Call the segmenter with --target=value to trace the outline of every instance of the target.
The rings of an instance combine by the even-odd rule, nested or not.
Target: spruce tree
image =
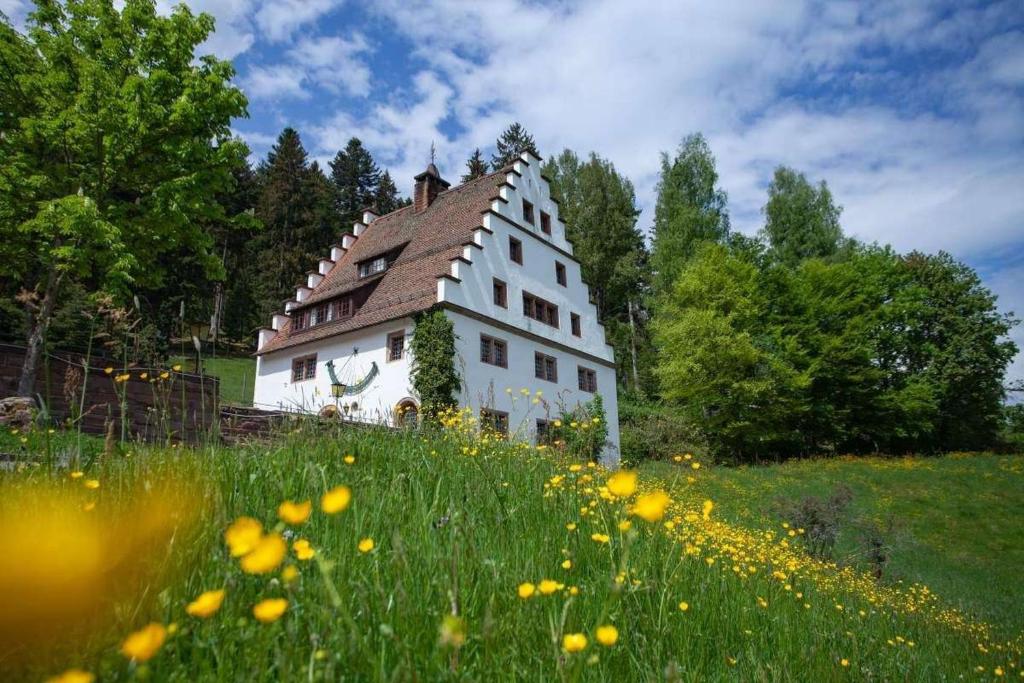
[[[496,141],[496,152],[491,159],[491,166],[493,170],[498,170],[509,164],[518,158],[523,151],[529,151],[539,157],[534,139],[520,123],[514,122],[502,133]]]
[[[698,133],[686,137],[680,145],[674,158],[663,152],[654,223],[652,261],[655,273],[655,294],[664,294],[676,280],[683,266],[703,241],[722,242],[728,236],[729,224],[726,193],[717,187],[718,177],[714,158],[705,137]]]
[[[361,218],[362,211],[373,204],[378,198],[377,193],[381,178],[381,172],[371,155],[358,138],[353,137],[348,142],[344,150],[339,151],[330,163],[332,181],[336,196],[336,210],[344,226],[348,226]]]
[[[488,169],[486,161],[484,160],[480,149],[476,148],[466,163],[467,171],[461,178],[461,182],[465,183],[478,178],[482,177],[488,173]]]
[[[385,170],[381,175],[375,194],[374,206],[380,215],[385,215],[406,205],[407,203],[399,194],[396,186],[391,177],[389,172]]]

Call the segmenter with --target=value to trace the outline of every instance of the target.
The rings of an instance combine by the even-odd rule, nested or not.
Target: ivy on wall
[[[412,355],[411,370],[413,388],[420,400],[422,414],[426,417],[434,417],[441,410],[455,406],[457,402],[455,396],[462,384],[455,364],[455,336],[453,324],[441,309],[433,309],[417,315],[410,345]]]

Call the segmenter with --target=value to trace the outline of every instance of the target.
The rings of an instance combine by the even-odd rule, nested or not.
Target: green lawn
[[[1024,580],[1020,577],[1024,559],[1024,456],[980,454],[936,457],[858,458],[797,460],[775,465],[713,468],[695,484],[700,491],[715,501],[718,510],[729,519],[753,526],[767,526],[783,521],[773,516],[775,500],[809,495],[826,496],[840,483],[851,487],[854,496],[834,554],[839,562],[864,564],[859,558],[863,548],[857,521],[866,518],[886,526],[891,519],[893,527],[887,538],[892,551],[886,581],[923,582],[942,597],[978,617],[1016,632],[1024,631]],[[674,473],[674,464],[657,463],[643,469],[652,475]]]
[[[745,681],[944,680],[990,678],[997,668],[1015,678],[1024,658],[1020,643],[902,588],[882,589],[858,573],[843,572],[803,556],[798,542],[728,523],[723,517],[758,519],[753,501],[772,494],[774,476],[796,481],[863,478],[866,490],[878,471],[900,484],[886,505],[904,505],[932,525],[940,518],[934,499],[958,490],[935,472],[1019,485],[1020,458],[967,459],[919,464],[840,462],[758,470],[647,468],[640,475],[640,493],[667,487],[676,500],[661,519],[625,490],[621,500],[606,496],[607,472],[526,447],[477,440],[455,431],[437,435],[328,427],[298,423],[273,443],[192,448],[124,445],[102,455],[103,439],[87,439],[80,459],[74,435],[0,432],[0,451],[15,459],[0,477],[0,638],[4,667],[13,679],[39,680],[73,666],[96,673],[101,681],[442,680],[722,680]],[[285,534],[288,556],[249,574],[223,543],[225,530],[242,515],[256,518],[270,536]],[[988,507],[945,503],[946,527],[991,562],[949,569],[964,573],[1013,563],[967,531],[981,518],[1000,518]],[[124,637],[151,622],[167,625],[167,639],[146,664],[130,663],[119,651]],[[66,556],[65,527],[96,541],[100,563]],[[46,584],[80,572],[97,574],[66,606]],[[224,606],[207,618],[186,614],[186,606],[203,591],[225,589]],[[51,610],[43,639],[22,651],[11,647],[33,635],[18,619],[39,609]],[[351,506],[333,517],[319,509],[323,492],[341,484],[351,487]],[[311,501],[309,521],[288,525],[278,519],[278,504]],[[270,624],[253,617],[254,605],[267,598],[287,600],[285,614]],[[95,601],[96,616],[61,625],[61,615]],[[616,626],[619,642],[607,647],[597,643],[598,626]],[[564,637],[574,633],[587,638],[581,652],[564,651]],[[304,561],[291,545],[308,539],[316,557]],[[518,596],[523,582],[535,585],[534,596]],[[713,512],[702,501],[709,491],[717,502]],[[370,553],[357,547],[368,537],[375,541]]]
[[[204,373],[220,378],[220,397],[222,402],[230,404],[248,406],[252,405],[256,364],[255,358],[249,357],[218,357],[203,359]],[[180,363],[186,371],[191,372],[194,367],[194,358],[185,358],[177,357],[171,359],[171,363]]]

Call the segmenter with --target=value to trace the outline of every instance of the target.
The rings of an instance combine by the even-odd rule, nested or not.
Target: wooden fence
[[[169,368],[118,367],[115,363],[94,360],[89,368],[82,354],[58,352],[44,356],[36,380],[35,393],[44,403],[52,420],[81,428],[83,432],[103,434],[112,423],[115,434],[152,441],[165,439],[194,442],[216,430],[219,419],[219,380],[215,377],[174,371]],[[24,347],[0,343],[0,397],[15,395],[25,353]]]

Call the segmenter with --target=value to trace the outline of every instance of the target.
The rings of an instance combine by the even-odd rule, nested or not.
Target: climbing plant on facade
[[[462,384],[455,364],[455,336],[453,324],[441,309],[433,309],[420,314],[416,319],[415,327],[410,343],[412,358],[411,372],[413,387],[420,400],[424,417],[433,417],[441,410],[454,406],[456,402],[455,396]]]

